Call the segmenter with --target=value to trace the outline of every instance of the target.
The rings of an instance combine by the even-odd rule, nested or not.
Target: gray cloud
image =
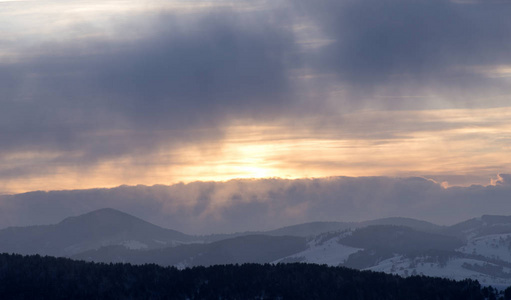
[[[223,128],[233,120],[253,121],[259,124],[276,119],[288,119],[303,126],[304,116],[319,120],[320,125],[311,125],[310,135],[318,134],[322,127],[334,128],[340,138],[347,135],[341,129],[351,127],[338,114],[339,108],[401,109],[439,107],[439,102],[449,107],[509,105],[509,78],[492,76],[492,68],[502,65],[511,65],[511,4],[507,2],[486,2],[463,4],[445,0],[394,1],[361,0],[320,0],[316,1],[289,1],[284,5],[263,4],[257,9],[215,8],[196,11],[185,16],[163,12],[159,14],[143,13],[120,20],[111,17],[114,34],[102,33],[99,24],[79,24],[71,29],[78,37],[59,40],[48,40],[27,48],[25,41],[14,58],[0,64],[0,161],[9,163],[8,154],[25,152],[55,152],[54,157],[1,168],[0,179],[50,173],[55,166],[67,166],[79,169],[93,168],[99,162],[125,155],[142,160],[162,148],[171,148],[184,143],[218,142],[223,136]],[[369,138],[403,135],[412,126],[400,127],[399,121],[377,120],[363,126],[359,136]],[[296,30],[305,20],[315,25],[326,44],[304,50]],[[339,89],[343,94],[328,103],[329,92]],[[308,79],[298,78],[296,70],[305,70]],[[428,123],[428,130],[447,125]],[[386,127],[372,135],[371,127]],[[335,115],[325,122],[324,113]],[[16,50],[15,43],[12,39],[8,47]]]
[[[228,120],[239,118],[268,118],[282,111],[292,98],[287,76],[287,60],[293,55],[293,35],[286,29],[272,24],[271,15],[256,13],[246,16],[225,9],[200,15],[191,20],[168,14],[149,17],[150,30],[135,38],[122,38],[131,32],[120,32],[120,39],[71,40],[63,44],[48,43],[28,51],[22,61],[3,64],[0,70],[1,87],[3,92],[0,116],[0,153],[23,150],[42,151],[78,151],[86,161],[133,152],[151,150],[163,143],[216,139],[221,133],[220,128]],[[132,24],[123,24],[128,30],[142,21],[138,20]],[[195,129],[209,129],[202,132]]]
[[[45,192],[36,192],[0,197],[0,227],[19,225],[54,223],[66,217],[105,207],[110,207],[122,210],[163,226],[191,233],[203,233],[269,229],[308,221],[355,221],[394,216],[411,217],[446,224],[451,224],[484,214],[511,214],[509,202],[510,185],[506,183],[510,175],[500,175],[501,182],[494,186],[480,186],[444,188],[436,182],[419,177],[401,178],[379,177],[337,177],[317,179],[284,180],[280,179],[234,180],[226,182],[198,182],[168,186],[123,186],[111,189],[103,189]]]
[[[483,67],[493,67],[505,64],[511,64],[510,52],[511,48],[511,6],[510,2],[493,3],[485,1],[477,3],[461,4],[446,0],[422,0],[418,1],[398,0],[379,1],[375,0],[351,1],[320,0],[312,2],[301,1],[303,14],[311,18],[323,31],[330,40],[330,44],[319,49],[314,55],[315,66],[327,72],[333,72],[337,74],[344,88],[350,91],[349,95],[359,100],[370,98],[368,106],[387,107],[395,108],[412,107],[432,107],[431,99],[412,98],[400,97],[404,95],[412,96],[437,95],[448,98],[451,103],[471,106],[504,105],[508,104],[507,99],[488,100],[492,96],[510,93],[508,79],[491,78],[474,70]],[[394,97],[381,98],[375,97],[379,93]]]

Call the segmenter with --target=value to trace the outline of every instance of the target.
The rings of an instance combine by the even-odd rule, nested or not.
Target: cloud
[[[502,185],[507,186],[511,185],[511,174],[499,174],[498,177],[499,178],[495,181],[495,185]]]
[[[170,169],[185,163],[174,153],[184,147],[203,150],[223,143],[226,133],[236,122],[261,126],[272,122],[296,125],[311,138],[327,135],[332,139],[341,140],[355,136],[364,141],[385,138],[408,137],[418,131],[454,127],[443,122],[424,122],[411,117],[405,122],[395,121],[392,113],[363,122],[356,110],[382,111],[411,109],[509,106],[509,74],[511,42],[511,5],[507,2],[486,1],[468,4],[444,0],[394,1],[361,0],[319,1],[244,1],[241,5],[227,2],[201,4],[152,2],[145,10],[137,3],[128,1],[125,6],[88,2],[82,10],[56,2],[40,14],[41,6],[31,2],[12,4],[17,12],[0,12],[11,26],[4,38],[7,51],[0,53],[0,137],[1,190],[33,181],[44,182],[44,174],[71,177],[104,174],[109,170],[119,170],[112,186],[129,174],[151,173],[146,165],[165,164]],[[497,134],[502,144],[506,142],[504,134]],[[491,162],[500,169],[499,162]]]
[[[289,13],[277,5],[265,4],[262,10],[240,10],[224,8],[205,10],[184,17],[171,13],[134,15],[127,20],[115,22],[110,29],[114,34],[104,36],[50,41],[20,52],[23,59],[13,63],[3,63],[0,75],[3,95],[1,152],[32,146],[66,151],[80,149],[94,157],[114,155],[137,148],[150,149],[162,143],[162,137],[152,133],[166,131],[167,141],[221,136],[221,132],[214,130],[226,125],[226,120],[254,118],[259,122],[270,119],[299,117],[290,113],[295,110],[314,114],[309,108],[325,105],[321,90],[328,81],[332,88],[340,86],[347,94],[334,100],[334,104],[344,108],[362,105],[377,108],[429,107],[437,104],[434,96],[454,102],[461,98],[476,105],[506,104],[507,99],[486,99],[492,96],[509,93],[507,78],[491,78],[483,74],[510,64],[511,5],[499,3],[460,4],[445,0],[423,1],[349,1],[321,0],[312,4],[308,2],[288,2]],[[300,25],[304,18],[309,20],[330,43],[310,51],[301,50],[297,34],[291,27]],[[289,72],[307,66],[313,74],[335,72],[338,79],[314,79],[312,85],[301,84]],[[74,25],[84,32],[99,30],[90,24]],[[203,134],[186,131],[195,128],[212,128],[211,132]],[[473,95],[486,96],[484,103]],[[307,95],[306,87],[314,90]]]
[[[62,163],[95,164],[104,160],[126,155],[149,154],[162,147],[172,148],[175,144],[217,140],[222,137],[222,130],[231,120],[253,118],[262,120],[276,116],[289,106],[293,98],[287,74],[287,60],[293,55],[293,35],[288,29],[273,23],[271,13],[265,14],[259,13],[245,14],[226,9],[219,9],[196,14],[192,17],[169,13],[148,16],[147,14],[115,24],[116,39],[101,36],[84,39],[68,39],[60,42],[50,41],[21,51],[19,61],[1,63],[0,86],[3,92],[0,115],[0,156],[26,151],[37,152],[53,152],[59,154],[47,163]]]
[[[439,183],[419,177],[396,178],[388,177],[329,177],[331,178],[285,180],[281,179],[235,180],[224,182],[197,182],[167,186],[123,186],[111,189],[102,189],[44,192],[36,192],[0,197],[0,226],[27,225],[55,223],[66,217],[105,207],[116,208],[162,226],[190,233],[205,233],[271,229],[292,224],[315,221],[356,221],[395,216],[410,217],[445,224],[451,224],[484,214],[511,215],[508,201],[511,190],[508,185],[443,188]]]
[[[321,29],[330,43],[313,53],[312,60],[316,68],[337,74],[342,89],[346,90],[353,101],[364,101],[362,107],[412,108],[439,107],[437,97],[450,104],[476,106],[507,105],[507,99],[487,99],[496,95],[509,94],[509,83],[507,78],[496,79],[475,70],[482,67],[498,70],[502,65],[511,65],[509,53],[511,49],[511,21],[508,16],[511,12],[511,4],[507,2],[500,3],[480,2],[468,5],[445,0],[422,0],[418,1],[400,0],[373,0],[351,1],[322,0],[313,2],[302,1],[302,13]]]

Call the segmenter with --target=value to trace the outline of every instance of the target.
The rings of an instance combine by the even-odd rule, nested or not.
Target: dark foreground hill
[[[281,264],[275,265],[265,264],[221,265],[180,270],[173,267],[166,268],[154,265],[133,266],[128,264],[103,264],[89,263],[62,258],[0,254],[0,294],[2,299],[404,299],[408,300],[417,299],[511,299],[511,288],[500,294],[491,287],[482,288],[478,282],[473,280],[458,281],[420,276],[404,278],[395,275],[310,264]]]

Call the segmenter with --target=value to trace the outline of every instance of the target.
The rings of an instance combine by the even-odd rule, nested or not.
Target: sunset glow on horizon
[[[288,179],[342,176],[356,177],[361,176],[421,176],[434,179],[447,175],[467,176],[466,180],[452,183],[445,181],[445,186],[480,184],[487,185],[501,173],[511,172],[511,163],[506,155],[511,151],[509,144],[511,137],[511,108],[493,108],[489,109],[459,109],[416,111],[367,111],[343,116],[343,123],[348,132],[325,126],[315,129],[315,136],[310,136],[307,131],[317,124],[287,125],[283,123],[260,125],[234,125],[226,128],[223,137],[218,142],[186,145],[166,152],[165,147],[153,153],[146,153],[143,160],[128,156],[109,159],[89,169],[80,169],[64,164],[45,174],[2,183],[4,190],[16,193],[37,190],[81,189],[100,187],[112,187],[124,184],[135,185],[171,184],[179,182],[208,181],[222,181],[241,178],[284,178]],[[25,152],[3,157],[13,165],[49,161],[59,158],[59,153],[37,153]],[[372,124],[383,118],[392,119],[393,125],[389,127],[375,127],[368,138],[366,128],[360,128],[361,124]]]

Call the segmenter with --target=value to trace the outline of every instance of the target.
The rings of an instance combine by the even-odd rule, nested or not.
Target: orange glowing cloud
[[[334,126],[316,126],[316,120],[304,120],[303,126],[289,125],[283,122],[253,125],[239,123],[228,126],[222,139],[214,143],[186,144],[177,148],[160,148],[156,152],[112,158],[87,168],[66,164],[55,165],[39,173],[35,172],[1,181],[1,189],[11,192],[102,187],[109,187],[125,184],[167,184],[200,180],[224,181],[234,178],[265,178],[269,177],[292,178],[338,176],[370,176],[385,175],[389,176],[428,175],[462,175],[478,174],[486,176],[511,172],[511,164],[508,159],[511,141],[511,108],[380,112],[361,112],[339,117],[339,126],[332,120]],[[12,154],[2,157],[3,164],[12,167],[25,164],[48,164],[58,153],[25,152]],[[384,126],[380,124],[382,118],[392,120]],[[466,185],[474,182],[466,181]]]

